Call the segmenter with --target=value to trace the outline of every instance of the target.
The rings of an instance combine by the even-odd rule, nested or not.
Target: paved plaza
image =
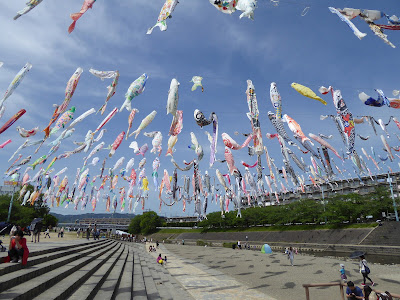
[[[264,254],[258,251],[242,250],[235,250],[228,248],[173,245],[161,245],[160,252],[165,251],[161,254],[170,257],[167,268],[187,288],[192,295],[196,295],[194,291],[198,289],[200,294],[205,291],[210,291],[216,293],[226,293],[231,295],[231,299],[243,299],[240,294],[249,292],[256,297],[261,293],[265,295],[264,299],[277,299],[282,300],[305,299],[305,291],[302,285],[308,283],[326,283],[340,280],[339,265],[344,262],[348,278],[357,284],[361,284],[362,276],[359,272],[358,261],[351,259],[341,259],[330,257],[315,257],[308,255],[295,255],[293,267],[284,253]],[[375,287],[380,290],[387,290],[396,293],[400,293],[400,278],[399,265],[388,265],[370,264],[371,270],[370,278],[376,282]],[[340,299],[338,287],[310,288],[311,299],[322,299],[333,300]],[[214,279],[221,273],[237,283],[230,286],[222,280],[218,281]],[[201,276],[207,277],[211,285],[207,288],[203,282],[203,277],[192,275],[193,269],[198,269]],[[212,299],[224,299],[223,296]],[[236,293],[238,289],[242,293]],[[173,259],[177,259],[176,264]],[[198,299],[203,299],[200,295]]]

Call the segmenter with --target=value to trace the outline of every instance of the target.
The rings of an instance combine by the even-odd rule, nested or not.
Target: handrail
[[[309,288],[312,287],[324,287],[335,286],[339,286],[341,298],[341,300],[344,300],[344,290],[343,285],[339,282],[332,282],[330,283],[321,283],[307,284],[303,284],[304,289],[305,287],[306,295],[306,299],[309,300],[310,300]]]
[[[334,286],[338,286],[342,284],[339,282],[331,282],[329,283],[321,283],[307,284],[303,284],[303,287],[319,287]]]
[[[309,288],[312,287],[324,287],[335,286],[339,286],[341,297],[342,300],[344,300],[344,287],[348,287],[346,286],[348,285],[342,282],[332,282],[328,283],[317,283],[307,284],[303,284],[304,289],[305,287],[306,296],[306,300],[310,300]],[[399,294],[391,293],[392,297],[395,298],[400,299],[400,295]],[[372,288],[373,291],[378,293],[382,293],[384,292],[377,289]]]

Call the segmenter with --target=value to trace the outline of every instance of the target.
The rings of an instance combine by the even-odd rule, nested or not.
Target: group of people
[[[96,239],[99,240],[100,238],[100,230],[97,229],[97,226],[96,223],[93,228],[91,228],[90,224],[86,230],[86,237],[89,241],[91,233],[93,235],[93,239],[96,240]],[[77,235],[79,238],[80,230],[80,229],[78,229]]]
[[[39,222],[33,223],[29,226],[27,228],[31,235],[31,242],[40,242],[40,236],[43,226],[42,222],[40,220]],[[13,227],[12,231],[14,229]]]
[[[351,300],[362,299],[369,299],[371,292],[372,294],[372,289],[366,285],[366,280],[368,279],[373,287],[375,284],[369,276],[371,272],[370,267],[369,269],[368,263],[364,255],[360,255],[359,258],[360,259],[359,264],[359,270],[363,277],[363,283],[360,284],[365,288],[363,290],[353,284],[355,283],[351,281],[347,281],[347,276],[344,264],[340,264],[340,268],[339,273],[340,271],[341,280],[346,283],[347,282],[346,297]],[[373,299],[377,299],[376,297]]]
[[[355,299],[366,300],[374,300],[378,299],[383,300],[393,300],[393,298],[390,292],[386,291],[381,293],[379,292],[373,291],[371,287],[367,286],[364,286],[363,290],[360,288],[354,285],[353,281],[349,281],[348,283],[347,281],[346,297],[351,300],[357,300]]]
[[[63,238],[64,234],[64,227],[62,227],[58,229],[58,238],[61,238],[59,237]]]

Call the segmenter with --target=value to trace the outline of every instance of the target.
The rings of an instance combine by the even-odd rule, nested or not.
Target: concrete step
[[[84,266],[88,264],[108,251],[112,251],[117,245],[117,243],[113,242],[105,247],[101,245],[81,252],[77,254],[70,255],[65,258],[62,258],[40,264],[32,268],[34,270],[21,270],[14,273],[24,272],[24,274],[19,274],[15,275],[12,273],[6,277],[13,276],[13,278],[5,281],[4,283],[0,284],[1,289],[6,285],[8,289],[0,293],[0,299],[24,299],[29,300],[37,296],[56,284],[64,278],[75,272]]]
[[[129,251],[126,263],[123,271],[121,280],[116,295],[115,299],[118,300],[132,300],[133,296],[133,261],[134,257],[133,252],[133,248],[129,247],[128,246]]]
[[[72,300],[93,299],[104,282],[109,274],[112,270],[119,259],[123,252],[123,247],[119,247],[116,251],[113,252],[111,258],[104,263],[98,270],[71,295],[68,299]]]
[[[49,247],[45,249],[33,251],[31,251],[30,256],[31,257],[44,254],[58,251],[65,250],[72,248],[78,245],[80,246],[98,243],[99,241],[90,241],[82,243],[77,243],[69,244],[65,246],[55,246],[49,245]],[[0,260],[7,256],[7,252],[2,253],[1,251],[0,253]],[[37,244],[28,244],[28,246],[35,247],[36,247],[42,244],[43,243]],[[1,239],[3,240],[3,245],[7,246],[9,242],[5,243],[4,244],[5,239]],[[102,242],[107,241],[105,240],[101,240]]]
[[[46,250],[30,252],[28,261],[26,266],[24,267],[20,264],[8,263],[4,264],[0,264],[0,276],[22,269],[28,268],[44,262],[59,258],[70,254],[77,253],[83,250],[88,249],[96,245],[105,244],[111,242],[106,240],[101,240],[103,241],[98,241],[89,243],[79,244],[66,247],[54,248]]]
[[[133,268],[133,285],[132,296],[133,300],[145,300],[149,299],[147,297],[146,288],[144,280],[142,267],[140,263],[138,252],[138,250],[136,247],[132,247],[134,250],[133,255],[134,253]]]
[[[116,244],[113,248],[108,251],[89,263],[84,265],[84,266],[75,272],[64,278],[55,285],[39,295],[32,300],[49,300],[56,299],[60,300],[65,299],[70,299],[70,295],[91,277],[97,271],[112,257],[114,253],[119,253],[119,256],[123,252],[118,250],[125,247],[120,244]]]
[[[92,248],[93,249],[104,247],[109,244],[114,242],[110,241],[106,243],[96,244],[88,249],[83,250],[83,252],[74,253],[48,261],[41,263],[26,269],[21,269],[11,273],[5,275],[0,277],[0,292],[15,286],[19,284],[27,281],[38,276],[55,269],[61,266],[85,255],[86,252],[90,252]]]
[[[154,257],[150,255],[143,255],[144,259],[146,260],[151,273],[152,273],[153,277],[157,284],[159,280],[162,284],[156,285],[163,300],[164,299],[172,299],[181,300],[192,299],[192,297],[168,271],[166,266],[158,264],[154,261]]]
[[[362,245],[379,245],[396,246],[400,246],[400,226],[400,222],[388,221],[383,223],[383,226],[379,226],[375,228],[373,232],[362,242]]]
[[[146,265],[157,290],[158,294],[159,294],[161,299],[166,300],[172,300],[173,298],[164,284],[164,282],[161,278],[161,274],[154,269],[155,261],[154,259],[154,263],[152,263],[147,259],[143,256],[141,261],[142,265]],[[140,253],[139,256],[141,256]]]
[[[146,293],[149,300],[156,300],[161,299],[161,297],[156,286],[156,284],[152,277],[152,274],[151,274],[146,262],[142,261],[141,262],[142,269],[144,282],[145,283]]]
[[[119,286],[119,282],[120,282],[124,267],[126,263],[128,255],[128,247],[124,246],[124,250],[123,252],[100,288],[94,298],[96,300],[111,299],[115,299],[116,292]]]

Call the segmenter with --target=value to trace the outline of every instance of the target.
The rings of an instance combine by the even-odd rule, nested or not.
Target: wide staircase
[[[23,268],[20,264],[8,263],[0,264],[0,299],[33,299],[37,300],[56,299],[121,299],[125,300],[132,299],[193,299],[190,295],[169,273],[166,268],[156,263],[155,258],[145,251],[143,245],[112,240],[102,240],[37,251],[31,251],[27,266]]]
[[[390,221],[392,222],[383,222],[383,226],[379,226],[374,229],[371,233],[361,244],[364,245],[375,245],[400,246],[400,222]]]

